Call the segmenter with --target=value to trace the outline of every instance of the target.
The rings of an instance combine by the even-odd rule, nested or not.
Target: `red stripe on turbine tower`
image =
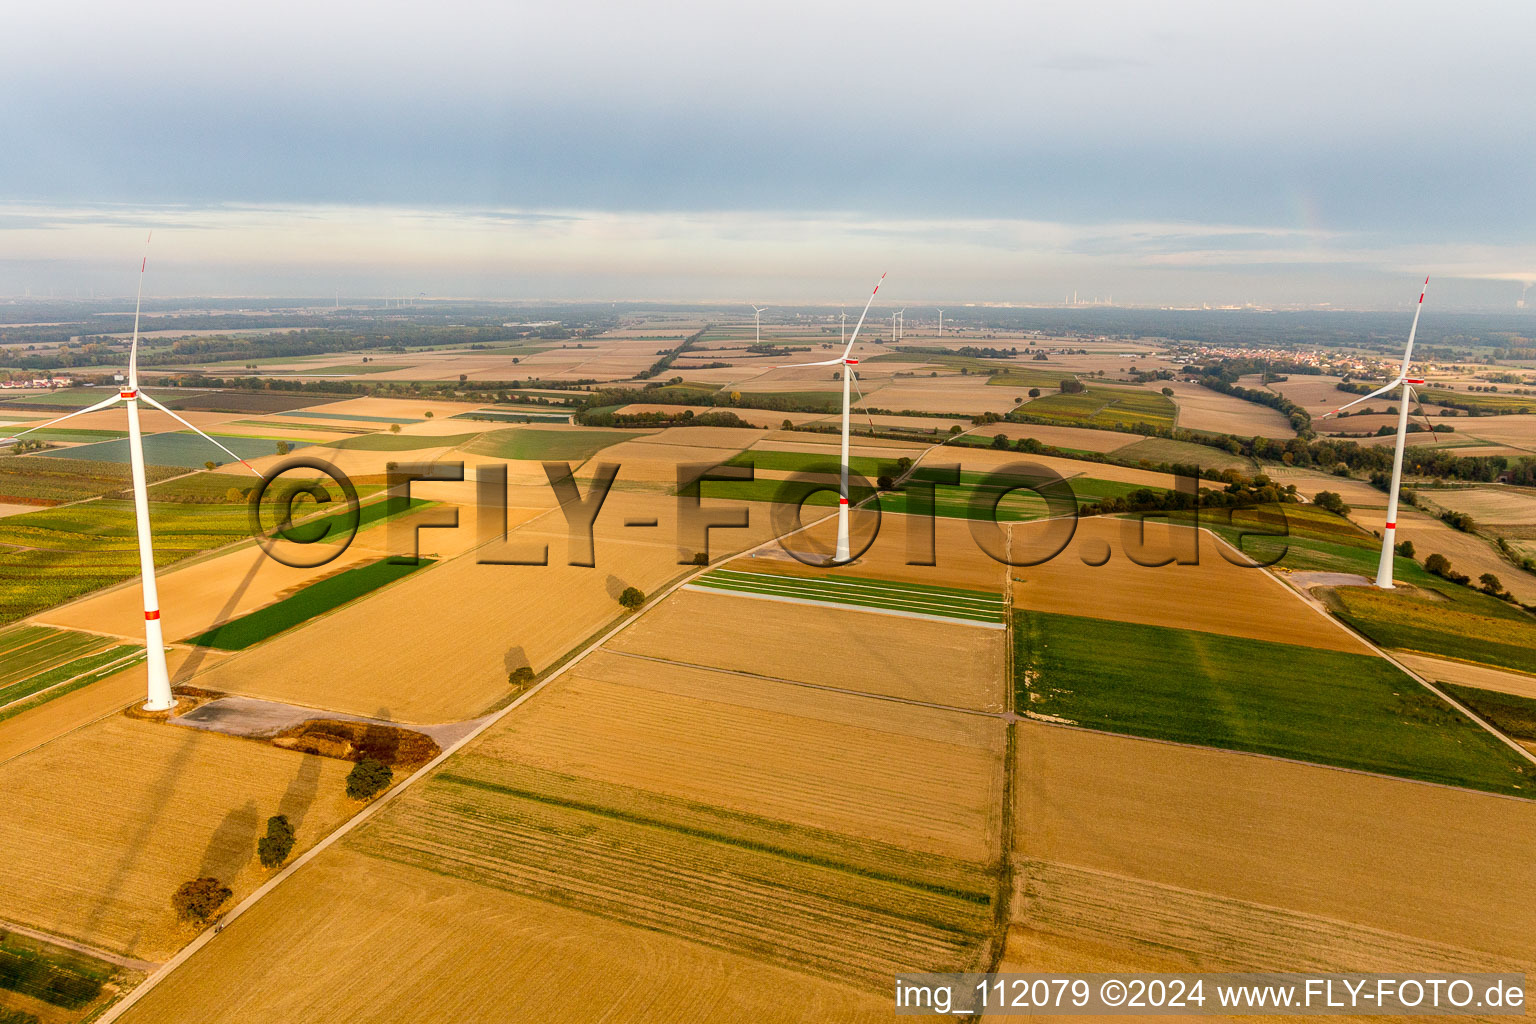
[[[158,620],[160,617],[160,610],[154,610],[152,611],[145,611],[145,617],[146,621]]]
[[[1389,522],[1385,524],[1387,529],[1396,529],[1396,522]]]

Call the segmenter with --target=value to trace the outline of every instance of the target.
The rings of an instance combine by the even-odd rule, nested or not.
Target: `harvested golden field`
[[[507,545],[492,545],[423,569],[399,583],[232,658],[197,678],[197,684],[213,689],[404,722],[449,722],[473,717],[511,696],[507,674],[527,664],[540,671],[623,614],[616,598],[630,585],[651,593],[686,570],[678,562],[674,501],[661,495],[613,491],[595,522],[595,568],[568,565],[568,529],[562,513],[543,516],[512,530]],[[721,552],[766,539],[770,523],[766,505],[748,530],[717,530],[711,535],[715,552]],[[549,565],[480,564],[480,558],[538,558],[547,545]],[[656,518],[656,528],[625,528],[626,518]]]
[[[1434,505],[1471,515],[1477,524],[1493,526],[1536,524],[1536,492],[1502,485],[1489,485],[1463,489],[1419,489],[1420,496]]]
[[[1096,452],[1108,453],[1127,447],[1141,439],[1140,435],[1105,430],[1041,424],[1015,423],[998,423],[976,428],[975,433],[988,437],[1001,433],[1013,440],[1033,438],[1046,445]]]
[[[1503,692],[1536,699],[1536,676],[1492,667],[1404,652],[1394,651],[1393,657],[1431,682],[1445,682]]]
[[[690,664],[980,710],[1001,711],[1005,705],[1004,632],[912,619],[899,621],[874,613],[802,606],[732,595],[679,591],[607,644],[609,650]],[[751,643],[742,641],[742,626],[750,622]]]
[[[1492,441],[1528,452],[1536,451],[1536,417],[1529,415],[1497,415],[1472,418],[1457,416],[1452,423],[1458,432]]]
[[[635,439],[633,444],[673,447],[698,448],[713,448],[731,452],[740,451],[765,437],[760,430],[729,427],[672,427],[667,429]]]
[[[960,463],[963,471],[984,473],[1022,464],[1035,464],[1045,466],[1065,479],[1080,476],[1156,488],[1171,488],[1175,479],[1169,474],[1115,465],[1087,462],[1074,459],[982,448],[960,448],[935,451],[923,464],[934,466]],[[1137,435],[1125,435],[1133,441]],[[991,428],[982,428],[982,433]]]
[[[1332,375],[1291,374],[1286,381],[1270,383],[1269,389],[1280,394],[1304,408],[1316,418],[1358,397],[1337,389],[1337,385],[1343,378]],[[1241,386],[1249,388],[1261,388],[1258,375],[1249,375],[1238,381]]]
[[[1497,576],[1507,590],[1523,603],[1536,603],[1536,578],[1521,571],[1503,559],[1490,542],[1476,535],[1462,532],[1419,510],[1403,506],[1400,510],[1396,535],[1398,541],[1411,541],[1415,547],[1415,557],[1421,562],[1431,554],[1438,553],[1449,559],[1453,570],[1467,574],[1475,583],[1483,573],[1491,573]],[[1350,518],[1368,530],[1380,530],[1382,525],[1380,514],[1369,511],[1352,513]]]
[[[418,420],[427,419],[426,413],[430,411],[434,418],[448,418],[461,413],[474,412],[480,405],[472,403],[450,402],[410,398],[387,398],[366,397],[328,403],[319,411],[331,416],[399,417],[403,420]]]
[[[1027,388],[988,385],[986,376],[973,375],[932,378],[901,378],[877,387],[865,387],[865,402],[859,403],[855,395],[855,409],[864,406],[888,410],[894,413],[912,412],[949,414],[971,416],[985,412],[1006,413],[1016,407],[1015,399],[1027,395]]]
[[[1257,435],[1278,438],[1289,438],[1295,436],[1287,417],[1271,408],[1217,392],[1199,385],[1176,380],[1160,382],[1159,386],[1171,388],[1174,392],[1173,400],[1178,406],[1177,426],[1181,428],[1222,432],[1243,436]]]
[[[1028,861],[1170,886],[1213,897],[1212,912],[1181,926],[1186,937],[1223,921],[1222,903],[1240,901],[1406,936],[1428,943],[1526,962],[1536,961],[1536,865],[1528,855],[1528,839],[1536,827],[1536,802],[1246,755],[1032,723],[1019,723],[1017,853]],[[1169,910],[1161,900],[1141,900],[1142,923],[1110,919],[1097,927],[1132,933],[1165,934]],[[1323,949],[1350,955],[1350,945],[1325,945],[1302,930],[1288,931],[1300,945],[1281,950],[1292,964]],[[1082,900],[1107,891],[1102,881],[1088,886],[1056,886],[1057,891]],[[1077,915],[1085,930],[1092,930],[1096,911]]]
[[[1261,569],[1234,565],[1222,556],[1217,538],[1207,532],[1199,533],[1199,564],[1151,567],[1134,564],[1126,554],[1126,531],[1136,531],[1137,520],[1097,518],[1080,520],[1073,540],[1059,555],[1044,564],[1014,568],[1014,606],[1035,610],[1189,629],[1362,654],[1369,650],[1343,627],[1298,599],[1290,589]],[[1148,555],[1169,555],[1184,528],[1149,519],[1144,526]],[[1044,523],[1012,524],[1014,557],[1025,551],[1044,552],[1051,525]],[[1109,550],[1109,562],[1096,567],[1083,562],[1085,557],[1100,557]]]
[[[1003,725],[996,719],[916,706],[872,704],[867,698],[604,653],[586,660],[484,736],[463,759],[494,775],[500,764],[561,773],[848,836],[901,845],[913,853],[985,863],[996,855]]]
[[[401,1021],[453,1020],[457,1024],[505,1024],[512,1006],[520,1017],[558,1024],[588,1022],[597,1006],[626,1021],[673,1024],[732,1020],[780,1024],[808,1020],[876,1024],[890,1019],[889,996],[817,978],[615,920],[346,850],[333,848],[222,933],[123,1018],[125,1024],[245,1024],[252,1020],[345,1020],[352,1024],[397,1024]]]
[[[191,936],[175,920],[169,897],[181,882],[206,875],[220,878],[242,899],[268,876],[255,857],[255,844],[268,816],[285,812],[296,827],[300,852],[349,817],[357,807],[344,796],[347,764],[211,733],[114,716],[0,765],[0,813],[8,823],[0,847],[0,903],[11,920],[144,960],[165,958]]]
[[[290,568],[267,556],[258,546],[248,546],[157,575],[166,640],[173,641],[203,633],[219,623],[249,613],[323,577],[377,557],[357,543],[328,565],[315,569]],[[142,645],[144,622],[142,596],[137,578],[127,583],[42,613],[34,622],[134,638]],[[384,530],[360,532],[358,541],[376,531],[382,539]]]
[[[1312,470],[1281,466],[1265,466],[1263,471],[1281,485],[1296,484],[1299,493],[1311,499],[1320,491],[1330,491],[1337,494],[1353,508],[1379,509],[1384,510],[1387,502],[1387,494],[1363,480],[1337,476]]]
[[[878,414],[861,414],[850,422],[857,429],[872,422],[878,430],[900,430],[947,435],[952,427],[959,426],[964,430],[973,426],[968,418],[955,418],[931,416],[909,416]],[[824,424],[840,424],[840,413],[832,415],[814,415],[812,420]]]
[[[134,704],[144,704],[147,692],[147,671],[144,662],[140,662],[80,688],[56,697],[0,723],[0,763]],[[200,667],[227,657],[223,652],[172,648],[167,651],[168,668],[174,686],[179,685]]]

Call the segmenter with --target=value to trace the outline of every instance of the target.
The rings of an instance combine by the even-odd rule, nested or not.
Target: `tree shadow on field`
[[[119,901],[123,887],[160,826],[168,805],[194,754],[198,741],[196,730],[186,730],[187,735],[181,738],[175,751],[170,756],[159,778],[143,796],[142,806],[154,809],[137,826],[121,845],[122,855],[101,889],[99,901],[85,921],[84,934],[96,934],[103,920],[132,900]],[[130,955],[137,949],[145,922],[140,921],[140,928],[122,950]],[[62,931],[67,934],[70,929],[66,926]],[[125,796],[125,802],[132,798]]]
[[[606,590],[608,594],[613,600],[617,601],[629,584],[614,575],[609,574],[606,580]]]
[[[204,851],[196,877],[214,877],[226,882],[236,877],[254,856],[256,839],[262,830],[263,823],[255,801],[248,799],[242,807],[229,811],[213,833]]]
[[[315,801],[318,793],[321,763],[317,756],[305,755],[301,761],[297,775],[290,782],[278,806],[278,813],[286,816],[296,832],[302,824],[305,814]]]
[[[509,677],[517,668],[527,667],[531,668],[531,662],[523,646],[519,645],[508,649],[503,658],[505,674]]]

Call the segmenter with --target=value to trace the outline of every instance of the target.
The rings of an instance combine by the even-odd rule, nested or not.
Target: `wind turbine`
[[[904,339],[904,308],[896,312],[897,324],[897,341]]]
[[[876,294],[886,275],[882,273],[873,290],[840,357],[828,360],[799,364],[790,364],[781,368],[790,368],[841,365],[843,392],[839,505],[838,510],[838,529],[834,563],[843,564],[851,561],[849,530],[850,391],[853,368],[859,361],[850,357],[850,353]]]
[[[845,309],[841,313],[841,335],[840,339],[845,345],[847,340],[846,321],[847,314]]]
[[[146,711],[165,711],[175,706],[166,662],[150,527],[145,466],[138,403],[143,401],[178,421],[222,450],[259,477],[260,473],[229,449],[141,390],[138,383],[137,352],[142,286],[148,255],[142,260],[127,382],[118,393],[98,403],[23,431],[14,437],[4,439],[0,444],[12,443],[23,434],[48,427],[68,419],[107,408],[121,401],[126,404],[129,433],[129,449],[144,608],[148,681]]]
[[[760,327],[760,313],[767,310],[770,307],[764,307],[760,308],[753,305],[752,307],[755,313],[756,339],[756,344],[761,344]]]
[[[938,333],[942,335],[943,327],[943,316],[944,310],[939,308],[938,313]]]
[[[1416,308],[1405,352],[1398,376],[1386,385],[1326,414],[1323,418],[1328,418],[1367,400],[1384,394],[1400,386],[1402,390],[1399,411],[1397,434],[1382,547],[1375,584],[1380,589],[1394,589],[1393,574],[1393,562],[1402,468],[1405,450],[1410,397],[1413,393],[1413,385],[1423,385],[1425,380],[1407,377],[1417,328],[1428,281],[1426,277]]]

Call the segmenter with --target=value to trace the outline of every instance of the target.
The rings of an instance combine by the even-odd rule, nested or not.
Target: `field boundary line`
[[[1524,796],[1458,785],[1306,760],[1280,755],[1123,732],[1119,732],[1071,723],[1047,720],[1024,713],[1017,716],[1017,721],[1043,727],[1081,732],[1139,742],[1152,743],[1219,754],[1259,759],[1323,771],[1346,773],[1390,782],[1432,787],[1462,794],[1473,794],[1490,798],[1516,801],[1528,805],[1536,802],[1536,796]]]
[[[73,939],[15,923],[8,920],[0,919],[0,931],[11,932],[36,940],[126,968],[150,973],[162,965],[156,962],[142,960],[110,952]]]
[[[717,594],[816,607],[822,607],[921,620],[968,626],[992,630],[1004,630],[1005,625],[998,623],[878,607],[799,598],[783,595],[704,585],[695,585],[689,581],[682,589],[698,593]]]

